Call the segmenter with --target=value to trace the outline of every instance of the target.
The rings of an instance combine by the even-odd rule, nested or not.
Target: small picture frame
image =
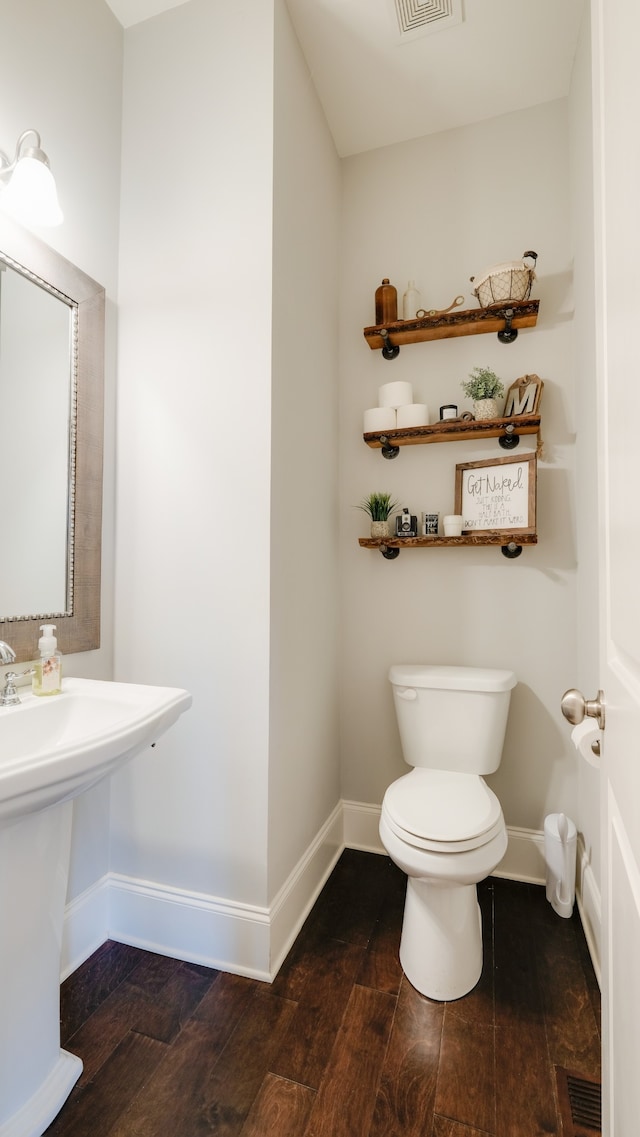
[[[515,417],[526,414],[538,414],[541,396],[544,384],[536,374],[530,374],[522,377],[515,381],[509,388],[506,395],[503,417]]]
[[[455,512],[463,517],[462,533],[466,535],[485,532],[506,531],[513,533],[536,534],[537,461],[535,453],[531,452],[518,457],[511,456],[500,459],[492,459],[456,465],[455,502]]]

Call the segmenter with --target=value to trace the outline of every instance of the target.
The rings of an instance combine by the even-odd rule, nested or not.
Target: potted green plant
[[[372,538],[388,537],[390,533],[389,526],[389,517],[398,507],[398,502],[393,499],[390,494],[375,492],[363,499],[358,508],[362,509],[371,518],[370,534]]]
[[[461,384],[464,392],[473,402],[475,419],[480,420],[493,419],[499,417],[500,406],[498,401],[504,394],[504,384],[491,368],[477,366],[471,372],[468,379]]]

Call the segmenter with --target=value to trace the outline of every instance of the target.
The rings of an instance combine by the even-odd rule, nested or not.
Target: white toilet
[[[506,828],[499,800],[481,776],[495,771],[500,764],[511,692],[517,681],[512,671],[455,666],[393,665],[389,671],[404,758],[414,769],[388,786],[382,805],[379,835],[390,857],[408,876],[400,952],[402,970],[416,989],[433,1000],[454,1000],[468,993],[479,981],[483,962],[481,917],[475,885],[496,869],[507,848]]]

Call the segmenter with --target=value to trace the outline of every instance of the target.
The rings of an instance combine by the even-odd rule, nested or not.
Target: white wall
[[[511,667],[517,676],[501,769],[489,780],[503,804],[507,825],[540,830],[546,813],[560,808],[574,816],[577,802],[577,765],[559,709],[559,699],[574,675],[576,560],[573,487],[574,424],[573,419],[572,255],[569,234],[568,104],[562,100],[472,126],[356,156],[344,162],[343,273],[341,315],[341,517],[343,610],[342,723],[343,792],[347,799],[379,803],[389,782],[404,771],[387,676],[392,662],[439,662]],[[402,551],[394,562],[358,546],[357,536],[367,535],[367,517],[354,507],[371,491],[389,491],[418,515],[423,510],[452,512],[455,463],[505,455],[495,441],[404,448],[396,460],[386,461],[362,442],[362,411],[376,404],[379,385],[394,380],[412,381],[415,401],[427,401],[435,420],[440,404],[452,402],[467,407],[460,385],[475,364],[490,364],[508,385],[525,373],[537,373],[545,383],[541,407],[545,458],[539,463],[539,544],[510,562],[495,548]],[[468,278],[494,263],[520,257],[527,248],[538,251],[540,314],[536,330],[522,331],[513,345],[501,345],[494,334],[407,346],[393,362],[368,349],[362,327],[374,323],[374,290],[387,275],[401,292],[414,277],[426,308],[444,308],[461,292],[468,308],[476,307]],[[536,442],[523,439],[519,454]]]
[[[121,257],[116,676],[188,687],[194,706],[156,750],[113,779],[111,869],[120,875],[251,908],[259,920],[337,804],[339,793],[337,729],[337,526],[336,522],[338,161],[283,4],[251,3],[250,11],[194,0],[126,32]],[[327,347],[310,359],[309,344],[319,320],[325,330]]]
[[[272,446],[271,479],[271,620],[269,781],[269,894],[270,900],[296,866],[340,798],[338,718],[338,331],[338,240],[341,175],[339,160],[285,7],[281,0],[276,5],[273,285]]]
[[[116,678],[188,687],[195,704],[155,750],[113,779],[111,867],[115,872],[256,905],[266,903],[269,652],[269,521],[272,183],[273,177],[273,18],[270,4],[233,6],[194,0],[127,30],[125,56],[119,356],[116,631]]]
[[[53,5],[47,0],[22,0],[0,5],[0,40],[4,56],[0,73],[0,146],[12,159],[17,138],[27,127],[39,130],[55,176],[65,219],[60,228],[39,230],[37,235],[106,287],[107,302],[105,398],[105,441],[102,582],[102,633],[100,650],[67,657],[63,664],[66,674],[110,678],[112,669],[113,557],[113,479],[117,260],[123,31],[103,0],[69,0]],[[108,785],[99,787],[75,803],[72,856],[69,895],[73,897],[106,872],[108,863]]]

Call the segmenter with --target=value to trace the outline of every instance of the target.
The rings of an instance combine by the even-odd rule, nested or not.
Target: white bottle
[[[416,288],[414,280],[409,280],[407,288],[403,295],[403,320],[416,320],[416,313],[421,307],[421,299],[420,294]]]
[[[55,625],[42,625],[40,629],[42,633],[38,643],[40,658],[35,664],[32,682],[32,689],[35,694],[41,696],[55,695],[61,693],[62,675],[62,657],[57,648],[57,640],[53,633],[57,630]]]

